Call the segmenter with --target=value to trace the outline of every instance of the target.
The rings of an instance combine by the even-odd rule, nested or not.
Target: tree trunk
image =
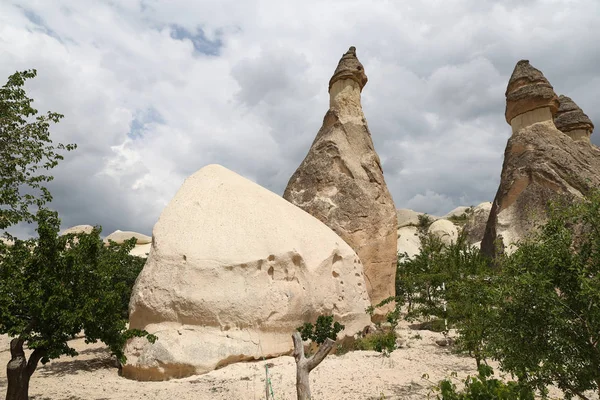
[[[311,400],[309,372],[322,362],[332,348],[335,342],[328,338],[324,343],[320,345],[316,354],[309,358],[305,358],[303,345],[301,336],[299,332],[295,332],[292,336],[294,344],[294,356],[297,367],[297,380],[296,384],[297,388],[297,400]]]
[[[30,357],[28,363],[23,349],[24,340],[19,338],[13,338],[10,344],[11,359],[7,365],[7,380],[8,384],[6,400],[29,400],[28,395],[28,391],[30,378],[36,368],[39,361],[45,353],[43,349],[35,349]]]

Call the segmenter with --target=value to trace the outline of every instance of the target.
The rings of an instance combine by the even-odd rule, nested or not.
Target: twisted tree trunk
[[[309,372],[322,362],[332,348],[335,342],[328,338],[319,347],[316,354],[307,359],[304,354],[304,348],[301,336],[299,332],[295,332],[292,336],[294,344],[294,356],[297,367],[297,400],[311,400]]]
[[[44,349],[35,349],[27,362],[23,348],[24,340],[19,338],[13,338],[10,343],[11,360],[7,363],[7,378],[8,384],[6,400],[29,400],[28,395],[29,382],[31,377],[44,353]]]

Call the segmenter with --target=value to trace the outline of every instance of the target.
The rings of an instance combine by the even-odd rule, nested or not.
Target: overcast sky
[[[280,0],[83,0],[0,1],[0,80],[19,70],[36,68],[39,76],[26,85],[40,112],[57,111],[66,117],[51,130],[55,142],[73,142],[79,145],[54,172],[53,205],[61,214],[63,228],[80,224],[102,224],[105,235],[117,229],[151,233],[152,227],[185,178],[209,163],[219,163],[280,195],[308,151],[328,107],[328,82],[342,54],[353,44],[370,80],[363,91],[363,107],[395,206],[441,215],[460,205],[473,205],[492,200],[499,182],[503,152],[511,130],[504,117],[506,83],[518,59],[527,59],[545,74],[557,93],[570,96],[600,127],[600,0],[430,0],[424,1],[376,0],[284,1]],[[591,140],[600,145],[599,132]]]

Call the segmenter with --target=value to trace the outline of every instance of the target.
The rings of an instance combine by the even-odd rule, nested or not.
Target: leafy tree
[[[586,390],[600,391],[600,191],[595,191],[585,200],[569,205],[556,203],[550,207],[548,223],[531,239],[519,244],[518,251],[502,260],[503,276],[497,303],[498,310],[497,323],[490,344],[503,369],[534,385],[543,390],[548,384],[555,384],[564,391],[567,398],[577,397],[587,399]]]
[[[62,355],[76,356],[77,352],[67,342],[80,332],[85,331],[86,343],[93,343],[99,340],[107,344],[110,350],[121,362],[125,361],[123,347],[127,340],[136,336],[146,336],[151,342],[157,338],[144,331],[126,329],[127,318],[124,299],[129,297],[131,285],[120,277],[131,275],[139,266],[139,262],[128,254],[134,245],[134,240],[122,246],[114,245],[105,248],[98,228],[89,234],[59,236],[60,222],[56,213],[42,208],[35,217],[39,239],[17,240],[11,248],[0,242],[0,334],[7,334],[13,337],[10,345],[12,358],[7,367],[8,388],[6,400],[27,400],[29,380],[39,362],[45,363]],[[24,344],[33,351],[27,361],[23,349]]]
[[[421,253],[412,258],[404,256],[399,257],[396,286],[396,300],[398,305],[407,303],[408,307],[405,318],[410,321],[420,318],[437,318],[456,328],[460,335],[456,348],[467,352],[475,358],[478,367],[486,357],[485,340],[491,327],[490,314],[494,312],[492,303],[493,293],[494,271],[489,268],[486,260],[479,250],[468,245],[465,234],[461,234],[455,243],[446,245],[434,235],[421,235]]]
[[[335,341],[338,333],[344,329],[344,325],[334,321],[333,315],[327,316],[323,315],[318,316],[315,324],[308,322],[303,324],[303,326],[297,328],[297,331],[300,332],[303,341],[310,340],[318,344],[323,344],[326,340],[328,338]]]
[[[98,228],[90,234],[58,236],[60,221],[57,214],[43,207],[53,198],[44,184],[54,179],[40,170],[54,168],[62,157],[57,151],[75,149],[75,145],[52,145],[49,134],[50,122],[58,123],[62,115],[53,112],[31,119],[37,114],[23,88],[25,80],[36,76],[36,70],[14,73],[0,90],[0,230],[20,222],[37,223],[38,238],[26,240],[15,239],[11,247],[0,240],[0,333],[13,337],[10,344],[11,358],[7,367],[8,388],[6,400],[28,400],[29,381],[39,362],[45,363],[62,355],[77,355],[67,342],[83,330],[86,335],[86,342],[103,341],[122,363],[126,360],[123,351],[124,343],[131,337],[146,337],[152,342],[157,338],[144,331],[126,329],[128,302],[132,285],[144,261],[128,255],[136,241],[130,241],[121,247],[115,244],[105,247]],[[23,349],[25,345],[33,351],[27,360]]]
[[[53,198],[44,184],[54,178],[41,172],[54,168],[63,157],[56,151],[61,150],[71,151],[77,147],[73,144],[52,146],[49,130],[50,123],[58,123],[63,115],[52,112],[35,117],[38,111],[32,107],[33,100],[28,97],[23,87],[26,80],[36,76],[36,69],[16,73],[10,76],[7,83],[0,90],[0,229],[5,229],[21,221],[32,222],[34,214],[30,211],[30,205],[39,208]]]
[[[465,388],[461,391],[457,391],[457,387],[451,380],[447,379],[441,381],[432,389],[436,392],[440,393],[435,397],[439,400],[534,400],[534,393],[531,388],[524,384],[514,381],[504,382],[493,377],[494,372],[492,368],[486,365],[480,365],[476,376],[468,376],[464,382]]]

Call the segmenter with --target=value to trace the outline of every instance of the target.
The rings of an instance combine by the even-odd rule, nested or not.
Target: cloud
[[[504,148],[511,130],[504,120],[504,89],[517,60],[524,58],[543,71],[558,92],[571,96],[596,123],[600,123],[599,75],[600,51],[594,39],[600,32],[595,16],[600,15],[600,4],[595,0],[541,0],[531,1],[432,0],[408,3],[364,0],[319,2],[314,0],[281,2],[273,0],[254,1],[130,0],[113,1],[69,0],[45,2],[22,0],[0,3],[0,78],[19,70],[37,68],[38,77],[26,85],[39,111],[53,110],[65,114],[65,119],[51,130],[56,142],[76,142],[79,146],[56,170],[52,190],[65,227],[80,224],[102,224],[106,234],[118,229],[149,233],[160,213],[186,177],[208,163],[221,164],[280,194],[308,151],[328,107],[327,83],[341,55],[353,44],[370,80],[363,92],[363,108],[397,208],[409,207],[440,216],[456,206],[491,201],[498,186]],[[593,141],[600,145],[600,134],[594,134]]]

